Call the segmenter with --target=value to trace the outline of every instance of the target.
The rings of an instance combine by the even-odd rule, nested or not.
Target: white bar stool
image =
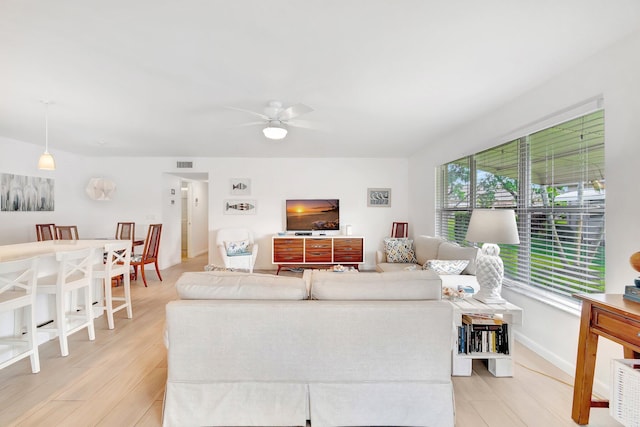
[[[109,329],[114,329],[114,313],[125,308],[127,309],[127,318],[132,319],[132,307],[130,287],[130,264],[132,248],[132,244],[130,240],[123,240],[122,242],[106,244],[105,249],[107,254],[103,264],[99,264],[94,267],[93,273],[95,278],[102,279],[104,286],[104,306],[94,306],[94,308],[106,310]],[[124,297],[116,297],[112,295],[112,279],[123,275]],[[123,303],[114,307],[113,301],[122,301]]]
[[[9,355],[4,360],[0,360],[0,369],[10,365],[26,357],[30,357],[32,373],[38,373],[40,369],[35,314],[37,271],[38,259],[34,257],[21,260],[4,262],[0,263],[0,312],[6,312],[13,311],[15,320],[14,325],[14,336],[0,338],[0,354]],[[28,319],[26,323],[26,335],[22,330],[22,321],[24,317]]]
[[[82,329],[87,328],[90,342],[95,339],[95,333],[92,310],[92,288],[93,268],[96,258],[96,248],[88,248],[79,250],[60,252],[55,253],[59,265],[57,276],[43,278],[39,280],[36,293],[55,295],[55,312],[52,324],[41,327],[40,331],[59,336],[61,355],[66,357],[69,353],[68,344],[68,336]],[[74,294],[79,290],[83,291],[84,306],[76,306]],[[68,305],[67,301],[72,301]]]

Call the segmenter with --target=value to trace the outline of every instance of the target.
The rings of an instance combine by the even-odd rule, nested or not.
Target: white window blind
[[[564,296],[569,296],[575,292],[604,292],[604,242],[605,190],[604,161],[604,110],[599,110],[521,137],[507,143],[441,166],[437,182],[436,219],[437,234],[448,239],[463,243],[470,214],[473,208],[510,208],[516,210],[521,245],[501,245],[501,253],[505,266],[505,284],[533,286]]]

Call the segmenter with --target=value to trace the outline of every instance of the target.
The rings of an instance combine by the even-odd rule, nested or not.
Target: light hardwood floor
[[[163,281],[158,281],[154,271],[148,274],[149,287],[145,289],[140,280],[132,283],[134,317],[130,321],[122,310],[116,314],[116,329],[108,330],[104,316],[96,320],[96,340],[90,343],[84,330],[70,337],[70,355],[64,358],[59,356],[59,347],[56,339],[40,345],[41,369],[40,374],[31,374],[28,358],[0,371],[0,426],[161,426],[162,401],[166,376],[166,353],[162,338],[165,303],[176,298],[174,283],[183,271],[201,271],[207,262],[205,255],[162,271]],[[471,377],[454,377],[456,409],[456,427],[577,426],[571,419],[572,378],[522,346],[517,344],[514,378],[493,378],[481,361],[475,361]],[[590,426],[620,426],[608,414],[608,409],[592,409]]]

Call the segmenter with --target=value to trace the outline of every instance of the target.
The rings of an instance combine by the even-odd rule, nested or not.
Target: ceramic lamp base
[[[476,277],[480,288],[473,298],[488,304],[503,304],[507,302],[500,296],[504,273],[504,269],[502,260],[499,256],[500,248],[495,244],[486,243],[482,246],[482,250],[477,260],[476,271]]]

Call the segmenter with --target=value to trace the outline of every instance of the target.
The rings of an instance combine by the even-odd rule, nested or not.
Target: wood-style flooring
[[[174,283],[183,271],[201,271],[208,258],[204,255],[162,271],[163,281],[159,281],[152,270],[147,277],[149,287],[145,288],[140,280],[132,283],[133,319],[127,319],[124,311],[116,312],[116,328],[109,331],[104,316],[96,320],[96,341],[90,342],[83,330],[70,337],[70,356],[60,358],[58,340],[53,340],[40,345],[41,373],[31,375],[29,360],[25,359],[0,371],[0,426],[160,426],[164,385],[166,378],[166,352],[162,337],[165,303],[176,298]],[[457,427],[577,426],[571,419],[572,378],[521,345],[517,345],[513,378],[494,378],[481,361],[474,361],[472,377],[454,377]],[[592,409],[590,426],[620,426],[608,414],[608,409]]]

